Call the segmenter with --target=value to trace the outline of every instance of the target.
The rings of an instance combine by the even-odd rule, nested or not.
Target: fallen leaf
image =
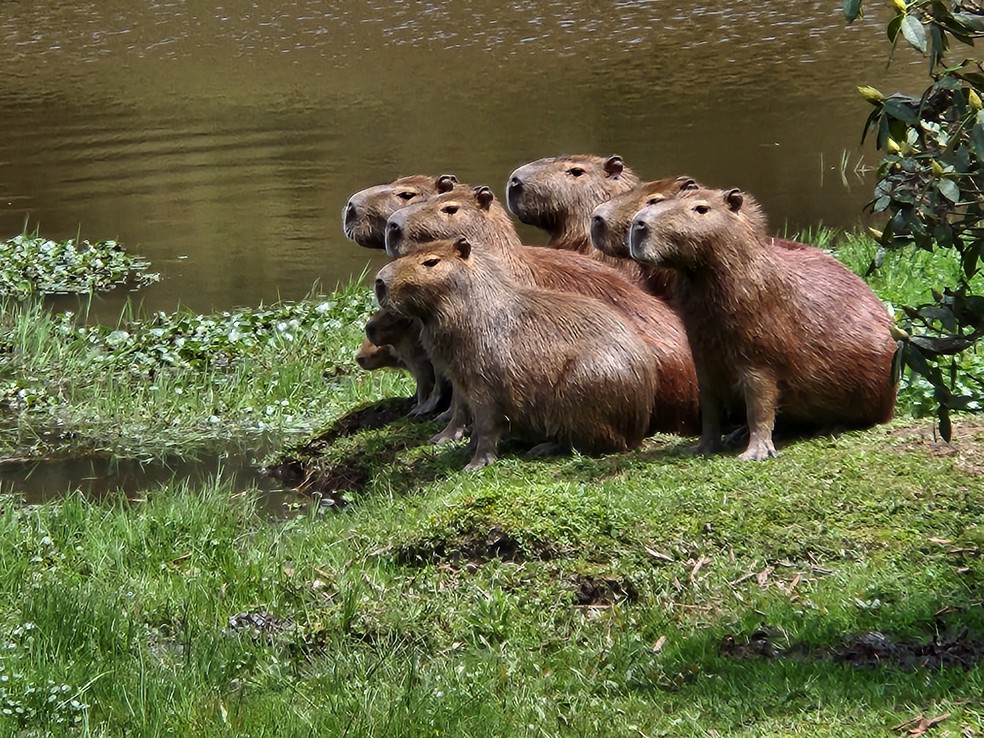
[[[774,567],[769,566],[764,569],[756,574],[756,579],[759,586],[763,588],[766,587],[769,577],[774,571]]]
[[[931,537],[927,539],[930,542],[940,544],[945,544],[953,542],[949,539],[937,537]]]
[[[923,736],[932,728],[949,718],[952,714],[948,712],[931,719],[920,716],[898,726],[895,730],[904,730],[908,728],[907,735],[914,736]],[[914,724],[910,729],[909,727]]]
[[[661,635],[657,640],[652,649],[653,653],[659,653],[662,649],[667,641],[667,637],[665,635]]]
[[[690,573],[689,577],[692,582],[699,571],[704,565],[710,561],[708,557],[701,556],[696,563]]]
[[[667,562],[672,562],[675,560],[670,556],[655,550],[647,546],[645,550],[648,555],[656,559]]]

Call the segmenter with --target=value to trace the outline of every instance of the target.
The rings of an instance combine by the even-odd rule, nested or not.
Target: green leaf
[[[958,24],[972,32],[980,32],[984,31],[984,19],[982,16],[964,12],[955,12],[951,16]]]
[[[899,15],[893,18],[888,24],[887,29],[888,40],[894,44],[896,41],[902,25],[902,21],[905,16]]]
[[[884,103],[884,110],[890,117],[910,125],[917,125],[919,120],[913,100],[907,96],[895,94],[887,97]],[[897,138],[903,138],[903,135]]]
[[[940,434],[944,441],[948,443],[950,442],[952,433],[952,426],[948,410],[945,406],[941,404],[938,410],[939,428]]]
[[[914,48],[923,53],[927,52],[927,37],[925,29],[920,20],[915,15],[905,15],[901,23],[901,32],[908,43]]]
[[[953,203],[957,203],[960,199],[960,190],[958,185],[953,180],[947,179],[941,179],[937,184],[938,189],[941,194]]]
[[[846,19],[849,24],[858,18],[861,12],[861,0],[844,0],[843,7],[843,11]]]

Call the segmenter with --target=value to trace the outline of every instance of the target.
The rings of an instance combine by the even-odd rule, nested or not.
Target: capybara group
[[[447,371],[456,392],[462,394],[472,412],[475,453],[466,469],[478,469],[496,459],[499,440],[509,434],[539,444],[533,452],[551,451],[556,447],[571,447],[591,454],[636,448],[648,432],[656,377],[644,343],[616,312],[597,299],[553,290],[532,288],[515,283],[508,270],[491,250],[476,248],[464,237],[424,245],[380,270],[375,281],[376,295],[383,309],[421,321],[423,338],[435,361]]]
[[[897,388],[892,384],[891,364],[895,347],[887,311],[864,282],[825,253],[811,248],[788,250],[772,246],[764,216],[754,199],[737,190],[690,190],[642,209],[634,218],[630,235],[630,253],[638,261],[675,270],[680,281],[679,304],[697,365],[703,421],[698,451],[709,453],[721,447],[721,415],[732,403],[744,405],[749,429],[749,443],[741,458],[758,460],[777,455],[772,437],[776,417],[815,427],[865,427],[891,419]]]
[[[454,175],[446,174],[436,177],[413,175],[399,178],[388,184],[378,185],[361,190],[350,197],[342,211],[343,230],[347,238],[366,248],[383,249],[385,245],[385,226],[389,217],[397,210],[411,203],[420,201],[452,188],[458,182]]]
[[[687,176],[642,182],[618,157],[576,156],[542,158],[516,168],[506,182],[506,202],[520,220],[548,231],[548,248],[523,245],[509,214],[489,188],[464,186],[451,175],[406,177],[353,194],[343,211],[344,232],[362,246],[384,249],[394,261],[378,273],[375,285],[382,311],[371,319],[359,361],[367,366],[417,361],[418,410],[434,408],[436,389],[424,400],[422,389],[446,376],[455,390],[448,426],[433,441],[457,440],[471,431],[472,470],[495,460],[500,439],[509,434],[536,444],[535,455],[569,447],[593,454],[633,448],[651,431],[700,436],[697,452],[718,451],[726,418],[747,417],[749,441],[741,459],[763,459],[775,455],[774,425],[831,430],[888,421],[893,411],[891,317],[866,285],[832,257],[816,248],[768,235],[764,216],[753,198],[737,190],[709,191]],[[377,354],[375,344],[393,347]]]
[[[386,233],[387,251],[392,256],[409,253],[432,241],[465,236],[479,249],[497,256],[505,273],[516,283],[533,288],[560,290],[595,297],[616,310],[644,341],[659,378],[653,405],[653,430],[686,434],[695,433],[699,427],[699,408],[696,377],[688,341],[680,318],[668,303],[646,293],[609,267],[577,253],[523,246],[509,217],[487,186],[470,190],[459,188],[400,210],[390,218]],[[544,346],[547,351],[552,338],[543,335]]]

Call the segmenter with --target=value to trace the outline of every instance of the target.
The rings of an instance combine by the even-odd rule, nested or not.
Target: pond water
[[[857,143],[867,107],[854,88],[864,82],[886,90],[919,88],[925,64],[903,48],[888,71],[882,17],[845,25],[838,2],[761,3],[714,0],[692,3],[675,0],[519,0],[495,4],[470,0],[367,0],[262,0],[229,4],[196,0],[36,2],[8,0],[0,11],[0,236],[14,235],[27,223],[49,237],[115,238],[152,260],[165,279],[140,294],[147,308],[169,310],[181,303],[200,312],[305,296],[317,279],[324,289],[383,263],[379,255],[345,241],[338,216],[350,192],[409,173],[456,173],[462,181],[491,184],[500,195],[508,172],[527,160],[566,152],[618,153],[646,179],[685,173],[716,186],[740,186],[758,195],[775,226],[856,225],[872,184],[851,172],[846,187],[838,170],[845,152],[853,170],[862,152]],[[95,315],[114,320],[125,293],[100,299]],[[524,229],[531,243],[540,235]]]

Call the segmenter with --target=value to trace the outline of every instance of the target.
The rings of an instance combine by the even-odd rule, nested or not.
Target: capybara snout
[[[387,294],[387,287],[385,282],[382,278],[376,277],[374,284],[375,295],[378,303],[383,307]]]

